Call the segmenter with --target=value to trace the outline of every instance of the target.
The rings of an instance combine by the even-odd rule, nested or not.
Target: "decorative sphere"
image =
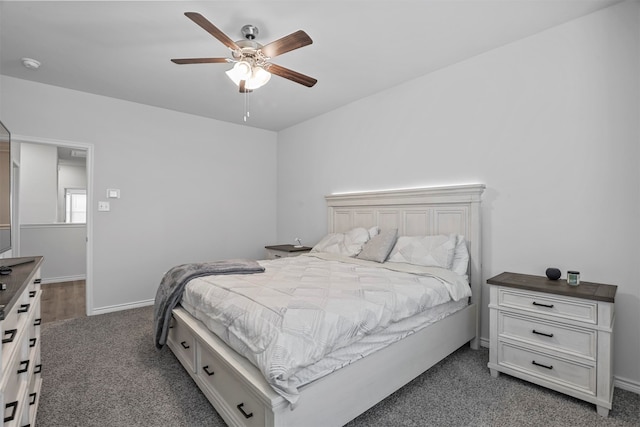
[[[547,277],[551,280],[558,280],[561,276],[561,272],[559,269],[555,268],[547,268],[545,273]]]

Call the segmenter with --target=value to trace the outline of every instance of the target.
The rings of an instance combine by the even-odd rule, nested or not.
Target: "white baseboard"
[[[42,278],[41,284],[53,283],[68,282],[72,281],[85,280],[86,280],[86,275],[78,275],[74,276],[66,276],[47,278]]]
[[[154,304],[154,299],[149,299],[151,300],[147,300],[130,303],[103,307],[98,308],[94,308],[89,315],[96,315],[126,310],[131,309],[144,307],[149,306]]]
[[[634,381],[626,378],[614,376],[614,386],[627,391],[633,392],[640,395],[640,382]]]

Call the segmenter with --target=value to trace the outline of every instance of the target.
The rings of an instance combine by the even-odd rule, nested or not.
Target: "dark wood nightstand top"
[[[309,251],[313,248],[304,246],[299,247],[289,244],[281,244],[283,245],[279,245],[265,246],[266,249],[281,251],[286,252],[296,252]]]
[[[555,280],[551,280],[546,277],[508,272],[504,272],[487,280],[488,284],[528,290],[573,297],[613,303],[615,299],[615,295],[617,290],[617,286],[612,285],[588,282],[581,281],[578,286],[574,286],[568,285],[565,279]]]

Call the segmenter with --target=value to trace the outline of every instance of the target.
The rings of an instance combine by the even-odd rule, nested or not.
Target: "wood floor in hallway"
[[[86,284],[84,280],[56,283],[41,284],[42,293],[41,304],[41,317],[43,323],[76,318],[86,316]]]

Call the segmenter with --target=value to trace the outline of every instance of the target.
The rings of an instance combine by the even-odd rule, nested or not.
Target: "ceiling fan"
[[[255,38],[258,34],[258,28],[252,25],[246,25],[241,29],[245,39],[235,42],[199,13],[193,12],[185,12],[186,16],[226,46],[231,50],[231,58],[197,58],[171,59],[175,64],[235,63],[233,68],[225,73],[238,85],[240,93],[247,93],[262,86],[268,82],[272,74],[276,75],[308,87],[314,86],[318,80],[313,78],[270,62],[272,58],[302,47],[312,44],[312,40],[304,31],[300,30],[265,45],[255,42]]]

